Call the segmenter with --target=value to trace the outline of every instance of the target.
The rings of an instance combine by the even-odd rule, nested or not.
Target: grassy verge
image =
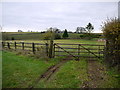
[[[3,54],[3,70],[2,74],[3,72],[2,82],[3,80],[2,84],[3,88],[15,88],[15,87],[19,88],[23,87],[21,88],[26,88],[30,85],[32,85],[32,84],[36,78],[42,74],[47,68],[56,63],[57,63],[57,60],[51,60],[49,63],[44,60],[39,60],[23,56],[18,56],[13,53],[7,52],[4,51]]]
[[[120,74],[114,69],[116,68],[112,68],[110,69],[109,69],[105,72],[104,73],[106,74],[105,79],[106,80],[102,81],[99,87],[100,88],[120,88],[120,83],[119,85],[120,79]]]

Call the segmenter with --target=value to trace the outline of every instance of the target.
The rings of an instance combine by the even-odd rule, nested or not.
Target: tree
[[[88,25],[86,27],[88,33],[91,34],[94,28],[94,26],[90,23],[88,23]]]
[[[65,30],[62,37],[65,38],[69,37],[68,34],[67,29],[65,29]]]
[[[47,33],[46,31],[43,35],[43,39],[46,40],[50,40],[52,37],[52,40],[57,39],[61,39],[61,37],[58,33],[59,29],[50,27],[47,31]]]
[[[61,32],[60,29],[59,29],[56,27],[51,28],[53,27],[48,28],[56,33],[60,33]]]
[[[76,32],[77,33],[85,33],[86,31],[84,27],[77,27]]]
[[[46,33],[43,34],[43,38],[48,42],[45,43],[49,45],[47,50],[48,52],[49,59],[50,58],[54,57],[53,56],[53,48],[54,44],[53,46],[54,41],[55,33],[52,28],[52,27],[48,29]]]
[[[55,36],[54,30],[53,32],[51,28],[46,31],[48,32],[43,33],[43,39],[46,40],[51,40],[52,39],[53,40]]]
[[[24,32],[22,30],[18,30],[18,32]]]
[[[86,38],[91,39],[92,39],[92,37],[91,33],[93,32],[94,27],[91,23],[87,23],[89,24],[86,26],[87,31],[87,35],[88,37]]]

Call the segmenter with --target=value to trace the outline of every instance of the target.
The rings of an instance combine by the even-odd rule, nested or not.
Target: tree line
[[[91,23],[87,23],[89,24],[85,27],[77,27],[75,32],[69,31],[66,32],[73,33],[91,33],[93,31],[94,27]],[[56,27],[52,27],[48,28],[48,30],[51,29],[57,33],[64,33],[65,30],[66,30],[68,29],[63,30],[61,30]],[[29,30],[26,32],[34,32],[36,31]],[[18,30],[18,32],[24,32],[22,30]],[[41,33],[45,33],[47,31],[41,31]],[[37,30],[36,32],[38,32]]]
[[[87,23],[89,24],[85,27],[87,28],[79,27],[78,26],[75,32],[75,33],[79,33],[83,34],[80,36],[81,38],[86,37],[88,37],[88,39],[91,39],[91,35],[92,37],[91,33],[93,32],[94,27],[91,23]],[[50,38],[51,36],[51,34],[53,35],[54,39],[61,39],[61,37],[58,33],[62,32],[59,30],[61,29],[53,28],[52,27],[48,29],[45,33],[43,37],[45,38],[43,39],[47,39],[46,40]],[[67,37],[68,39],[69,35],[67,30],[66,28],[63,32],[62,38],[66,39]],[[53,33],[55,34],[53,34],[51,33]]]
[[[55,27],[51,27],[49,28],[45,31],[40,32],[38,33],[33,33],[35,32],[31,33],[32,32],[28,33],[19,33],[21,34],[17,33],[13,34],[6,33],[4,32],[2,36],[3,36],[3,40],[14,40],[19,39],[19,35],[23,35],[23,36],[22,40],[23,39],[25,38],[23,37],[28,37],[24,39],[26,39],[31,35],[34,34],[38,35],[40,33],[40,37],[38,36],[39,39],[49,40],[52,34],[54,40],[55,39],[70,39],[68,38],[75,39],[79,39],[77,38],[82,39],[90,39],[98,37],[97,38],[100,36],[97,34],[92,33],[94,28],[94,26],[90,23],[87,24],[85,28],[83,27],[77,27],[75,32],[74,33],[78,33],[78,34],[74,34],[74,37],[72,37],[70,33],[72,33],[74,32],[69,31],[66,29],[61,31],[61,30]],[[31,37],[32,40],[34,38],[35,40],[35,37],[38,38],[36,36],[34,37],[33,38]],[[22,30],[18,30],[18,32],[22,32]],[[79,34],[79,36],[77,35]]]

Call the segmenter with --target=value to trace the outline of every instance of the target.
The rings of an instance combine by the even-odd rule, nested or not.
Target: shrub
[[[10,35],[8,33],[4,32],[2,34],[2,40],[11,40]]]
[[[61,39],[61,38],[60,34],[56,33],[55,34],[55,38],[53,39]]]
[[[43,39],[46,40],[51,40],[49,39],[54,38],[54,32],[53,32],[49,30],[47,32],[42,34],[43,35]]]
[[[92,34],[85,33],[83,34],[81,34],[80,37],[82,39],[87,39],[98,38],[102,35],[98,34],[90,33]]]
[[[43,34],[43,39],[46,40],[50,40],[51,38],[56,39],[61,39],[61,37],[58,33],[54,33],[53,31],[53,33],[49,32],[47,32]]]
[[[103,33],[106,39],[106,50],[105,55],[106,53],[105,57],[105,60],[109,65],[115,67],[113,66],[118,66],[119,68],[118,69],[120,70],[120,20],[116,18],[112,19],[108,19],[105,23],[104,21],[104,26],[102,28]]]
[[[11,40],[15,40],[13,36],[11,39]]]
[[[82,39],[87,39],[88,35],[89,34],[84,33],[86,34],[81,34],[80,37]]]

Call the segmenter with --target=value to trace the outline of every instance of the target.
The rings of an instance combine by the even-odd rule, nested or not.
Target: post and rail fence
[[[37,48],[44,47],[46,55],[50,58],[52,58],[58,56],[71,56],[75,58],[76,59],[80,59],[81,57],[86,58],[96,58],[101,59],[99,58],[104,58],[104,51],[105,45],[88,44],[71,44],[59,43],[55,43],[51,42],[50,45],[47,43],[35,43],[19,42],[2,42],[2,47],[5,48],[16,50],[20,50],[29,51],[33,53],[34,54],[36,54]]]
[[[36,53],[37,49],[38,48],[42,47],[46,47],[46,53],[48,57],[48,44],[46,43],[47,44],[38,43],[34,43],[20,42],[2,42],[2,48],[6,48],[10,49],[19,50],[29,51],[33,53],[34,55]]]

